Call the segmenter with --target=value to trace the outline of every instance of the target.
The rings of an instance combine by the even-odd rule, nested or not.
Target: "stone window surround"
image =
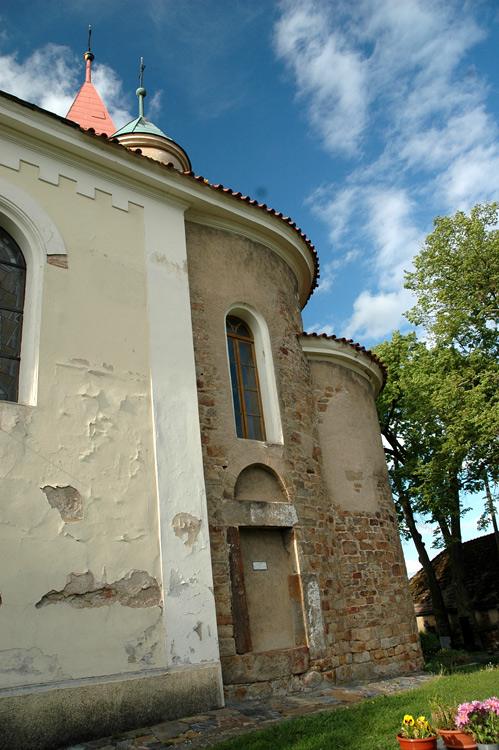
[[[248,304],[241,302],[235,302],[226,311],[224,319],[224,327],[228,316],[233,316],[239,318],[248,325],[253,334],[255,355],[259,379],[260,391],[266,434],[266,442],[283,444],[283,435],[279,407],[279,403],[269,334],[266,321],[260,313]],[[228,350],[227,351],[227,364],[229,379],[231,383]]]

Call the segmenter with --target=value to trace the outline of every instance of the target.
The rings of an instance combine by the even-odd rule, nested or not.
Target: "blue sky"
[[[135,95],[141,55],[145,63],[145,115],[187,150],[196,174],[257,199],[292,217],[317,247],[321,266],[321,282],[304,311],[305,329],[347,336],[369,347],[408,326],[401,314],[411,306],[411,297],[403,287],[404,274],[437,215],[451,214],[499,196],[499,3],[495,0],[251,0],[63,0],[20,0],[4,3],[0,10],[0,88],[65,116],[83,80],[88,25],[92,24],[93,81],[118,128],[139,114]],[[477,509],[465,519],[466,539],[475,536]]]

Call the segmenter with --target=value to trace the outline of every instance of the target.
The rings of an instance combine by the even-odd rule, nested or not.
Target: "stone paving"
[[[243,700],[236,702],[227,702],[225,708],[204,712],[199,715],[186,717],[95,740],[83,742],[69,746],[63,750],[157,750],[176,747],[180,749],[210,747],[230,738],[306,714],[316,714],[352,704],[381,695],[415,689],[434,676],[426,673],[416,673],[411,675],[344,686],[327,683],[313,689],[292,695],[273,696],[263,699]]]

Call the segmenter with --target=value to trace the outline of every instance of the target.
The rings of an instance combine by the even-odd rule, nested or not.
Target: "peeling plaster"
[[[69,675],[64,674],[63,670],[59,664],[57,655],[47,655],[37,648],[33,647],[29,649],[11,649],[0,652],[0,674],[11,674],[22,675],[25,682],[30,683],[39,681],[39,675],[49,675],[54,679],[72,679]]]
[[[125,650],[128,656],[128,663],[141,664],[146,666],[150,666],[155,652],[159,644],[157,633],[158,626],[161,626],[163,616],[161,612],[158,620],[144,631],[137,639],[136,643],[125,642]]]
[[[132,570],[124,577],[112,583],[96,584],[93,574],[89,571],[81,574],[70,573],[66,586],[60,591],[53,590],[44,595],[35,606],[39,609],[52,604],[62,603],[77,608],[85,608],[109,606],[118,602],[122,605],[134,608],[159,606],[161,602],[161,593],[159,584],[157,580],[144,571]]]
[[[41,488],[45,495],[51,507],[56,509],[60,512],[62,519],[66,522],[77,522],[83,520],[83,505],[81,495],[78,490],[70,486],[52,486],[48,485]]]
[[[198,636],[201,641],[203,639],[202,628],[203,623],[200,621],[199,620],[197,624],[193,629],[193,630]]]
[[[175,598],[181,596],[188,588],[192,586],[196,587],[198,583],[198,578],[192,577],[187,580],[182,576],[180,574],[178,569],[171,569],[170,574],[169,589],[168,596]],[[197,592],[192,595],[197,596],[198,592]]]
[[[201,526],[201,520],[190,514],[183,512],[175,515],[172,521],[172,527],[176,536],[180,538],[187,534],[187,538],[184,542],[184,545],[188,547],[193,547],[199,534]]]

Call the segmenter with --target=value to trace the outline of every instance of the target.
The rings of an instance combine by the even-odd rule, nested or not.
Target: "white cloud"
[[[81,58],[74,55],[68,47],[48,43],[43,48],[36,50],[25,60],[20,61],[16,54],[0,56],[0,89],[4,90],[61,116],[66,116],[85,78],[85,65]],[[92,68],[92,80],[117,128],[133,119],[122,106],[123,98],[122,84],[117,75],[109,66],[96,64]]]
[[[371,270],[363,292],[355,300],[353,313],[347,325],[348,335],[384,336],[400,324],[401,315],[412,303],[402,290],[405,271],[431,227],[434,215],[468,209],[476,203],[493,199],[499,193],[499,161],[498,126],[486,106],[487,87],[466,59],[474,45],[486,37],[486,29],[479,26],[476,6],[454,0],[358,0],[354,3],[338,0],[332,5],[320,0],[282,0],[282,15],[275,28],[276,53],[293,73],[298,99],[326,151],[345,161],[355,154],[363,161],[351,170],[342,184],[322,185],[308,199],[312,209],[327,225],[334,252],[331,262],[341,284],[341,262],[351,250],[363,258],[363,267]]]
[[[456,210],[468,210],[478,202],[490,201],[496,199],[499,191],[499,143],[488,145],[477,144],[475,148],[459,155],[436,180],[437,187],[444,195],[447,205],[452,206],[452,213]]]
[[[360,335],[369,338],[379,339],[393,329],[399,327],[403,324],[402,313],[407,307],[401,298],[405,297],[405,290],[399,293],[395,292],[373,294],[368,291],[363,291],[355,300],[353,314],[346,325],[346,337],[352,338]]]
[[[320,274],[319,285],[316,294],[326,293],[330,291],[336,276],[334,272],[334,263],[325,263],[321,268]]]
[[[400,290],[403,285],[404,277],[404,270],[409,268],[412,258],[417,251],[420,243],[424,237],[412,223],[412,202],[405,190],[375,188],[368,191],[366,197],[369,210],[368,225],[369,233],[377,249],[375,263],[378,270],[378,286],[384,290]],[[407,300],[407,295],[400,294]]]
[[[138,105],[135,105],[137,109],[135,114],[130,114],[128,110],[123,107],[123,102],[126,98],[123,92],[122,82],[115,71],[105,64],[93,64],[92,69],[92,82],[104,103],[117,129],[123,126],[138,116]],[[159,92],[153,96],[150,103],[152,117],[157,110],[156,96],[160,96]]]
[[[365,124],[368,93],[365,64],[359,51],[355,50],[346,37],[331,27],[331,13],[327,5],[306,0],[285,2],[285,11],[275,28],[275,45],[278,56],[284,61],[295,77],[299,99],[305,103],[308,117],[323,139],[327,147],[334,151],[338,149],[355,152]]]
[[[421,565],[419,560],[405,558],[405,563],[408,577],[410,578],[421,569]]]
[[[8,55],[0,57],[0,88],[25,100],[63,116],[68,112],[78,89],[78,66],[76,58],[72,53],[69,48],[53,44],[49,44],[41,49],[35,51],[24,62],[19,62],[16,55]],[[80,65],[82,72],[85,69]]]

